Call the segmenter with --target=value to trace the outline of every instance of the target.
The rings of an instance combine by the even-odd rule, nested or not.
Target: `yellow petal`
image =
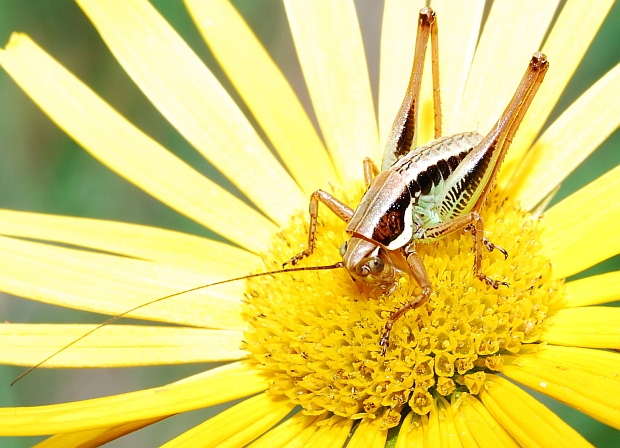
[[[288,414],[296,406],[287,399],[274,400],[264,393],[251,398],[247,399],[188,431],[162,446],[167,448],[178,447],[235,447],[244,446],[268,430]]]
[[[77,0],[116,58],[139,87],[162,114],[187,140],[225,175],[261,210],[280,224],[288,223],[291,211],[301,208],[305,200],[298,187],[268,149],[231,98],[198,57],[149,2],[142,0],[126,0],[119,3],[102,0]]]
[[[601,25],[610,8],[613,4],[613,0],[605,0],[593,2],[586,0],[570,0],[563,6],[560,14],[544,44],[542,51],[548,56],[551,65],[546,79],[537,93],[521,124],[513,142],[511,150],[507,153],[504,163],[504,167],[499,176],[499,183],[504,184],[514,173],[516,167],[528,169],[529,165],[522,161],[524,154],[528,150],[544,124],[572,76]],[[577,137],[574,128],[569,134],[573,137]],[[521,174],[511,180],[520,180]],[[579,126],[579,130],[586,130],[584,126]],[[587,120],[589,125],[593,124],[592,120]],[[554,167],[553,163],[546,168]],[[600,118],[600,113],[595,114]]]
[[[310,438],[313,432],[318,430],[317,423],[327,417],[327,412],[320,416],[306,416],[300,411],[291,418],[286,420],[265,434],[259,439],[249,445],[253,448],[277,448],[287,446],[292,446],[303,447],[306,440]]]
[[[487,133],[498,119],[512,97],[534,52],[540,50],[542,41],[558,4],[556,0],[541,2],[534,0],[516,2],[502,1],[493,3],[477,47],[476,52],[463,97],[459,114],[460,122],[459,131],[477,130],[483,134]]]
[[[409,412],[403,421],[401,425],[396,443],[395,448],[421,448],[429,446],[428,441],[428,434],[429,426],[427,414],[422,416]]]
[[[311,2],[287,1],[285,6],[298,56],[322,133],[342,182],[347,183],[361,178],[363,157],[369,157],[378,162],[380,155],[377,128],[369,79],[363,44],[354,5],[349,2],[334,2],[327,0],[316,0]]]
[[[194,22],[216,58],[264,131],[293,176],[306,194],[337,180],[335,170],[327,153],[304,109],[288,82],[259,41],[232,5],[227,1],[222,0],[205,2],[200,0],[184,0]]]
[[[422,0],[386,0],[384,7],[381,30],[378,115],[380,142],[385,145],[396,115],[403,100],[409,81],[413,60],[419,10],[427,4]],[[443,14],[438,20],[442,23]]]
[[[195,328],[137,326],[133,325],[111,325],[99,329],[93,333],[45,363],[43,367],[50,368],[83,367],[119,367],[225,361],[236,360],[246,357],[246,352],[239,349],[243,336],[243,331],[199,329]],[[10,365],[32,366],[40,362],[66,345],[93,329],[93,325],[25,324],[15,324],[0,324],[0,363]]]
[[[132,422],[113,427],[103,428],[57,435],[51,437],[36,445],[35,448],[55,448],[78,447],[96,447],[101,446],[124,435],[132,433],[144,427],[160,421],[167,417],[158,417],[154,418]]]
[[[461,447],[462,445],[457,432],[451,407],[449,402],[442,397],[436,397],[434,405],[431,409],[429,416],[428,446],[445,447]]]
[[[41,435],[82,431],[91,429],[115,426],[130,422],[154,418],[206,407],[244,397],[265,390],[268,385],[268,380],[248,362],[241,361],[211,370],[165,386],[114,396],[54,405],[13,408],[0,408],[0,435],[4,436],[13,435],[18,436]]]
[[[468,0],[456,2],[449,0],[433,0],[431,4],[438,14],[440,78],[443,124],[443,134],[448,135],[462,130],[457,127],[459,121],[458,116],[465,86],[478,40],[485,2],[480,0]]]
[[[473,434],[468,427],[465,422],[464,418],[458,410],[456,406],[452,407],[454,422],[455,426],[459,435],[460,441],[463,447],[470,448],[478,448],[479,446]]]
[[[487,375],[487,381],[484,388],[481,392],[480,397],[486,408],[501,425],[523,446],[540,446],[553,448],[560,446],[583,447],[591,446],[581,435],[536,399],[510,382],[496,375]]]
[[[620,394],[620,384],[617,368],[613,376],[607,375],[602,371],[597,374],[562,361],[549,361],[535,355],[525,354],[516,358],[505,356],[505,363],[501,372],[509,378],[577,409],[606,424],[620,430],[620,406],[617,399]],[[596,361],[596,357],[583,356],[581,362],[584,366],[591,362]]]
[[[616,100],[620,95],[620,65],[618,65],[597,82],[563,113],[542,135],[527,154],[521,165],[522,169],[509,194],[520,200],[522,207],[529,210],[536,206],[586,158],[620,126],[620,102]]]
[[[543,228],[541,239],[545,253],[553,262],[553,278],[564,278],[579,272],[620,252],[620,234],[617,230],[620,219],[620,208],[616,199],[616,195],[620,188],[620,167],[616,167],[607,173],[546,211],[541,223]]]
[[[122,313],[134,307],[167,295],[208,283],[208,275],[185,269],[179,269],[166,265],[99,253],[82,251],[0,237],[0,290],[23,297],[57,305],[114,315]],[[130,316],[196,326],[214,328],[241,329],[247,327],[241,316],[241,300],[245,287],[243,282],[234,282],[229,284],[185,294],[150,305],[130,314]]]
[[[546,320],[546,325],[539,340],[554,344],[571,346],[597,348],[620,348],[620,308],[612,307],[594,306],[596,307],[583,307],[564,309],[560,310]]]
[[[309,448],[329,448],[343,446],[349,435],[353,424],[353,420],[348,418],[333,416],[326,423],[317,429],[315,427],[312,435],[304,445],[298,445],[295,440],[291,445],[294,446],[301,446]]]
[[[591,349],[588,348],[557,346],[546,344],[538,347],[537,350],[530,354],[534,358],[544,360],[561,365],[564,369],[569,368],[573,368],[611,379],[617,379],[620,372],[620,353],[612,351]]]
[[[262,251],[275,231],[275,226],[262,215],[194,170],[137,129],[54,60],[25,35],[15,33],[4,51],[0,51],[0,63],[11,76],[51,119],[89,152],[107,166],[169,206],[231,240],[253,251]]]
[[[456,420],[461,422],[461,433],[464,427],[473,437],[479,446],[498,447],[519,447],[517,443],[506,431],[501,425],[489,412],[479,400],[468,393],[464,393],[457,402],[453,404],[454,411],[457,416]]]
[[[566,283],[565,287],[566,301],[563,305],[566,307],[575,307],[591,305],[597,305],[612,302],[620,299],[620,292],[617,287],[620,283],[620,271],[619,271],[589,277]]]
[[[347,445],[350,448],[384,448],[388,431],[384,429],[381,429],[382,420],[380,418],[372,419],[365,418],[361,421]]]
[[[260,259],[254,254],[227,244],[188,234],[153,227],[110,221],[24,212],[0,209],[0,234],[64,243],[172,265],[179,267],[185,267],[202,271],[215,278],[235,277],[254,270],[260,265]]]

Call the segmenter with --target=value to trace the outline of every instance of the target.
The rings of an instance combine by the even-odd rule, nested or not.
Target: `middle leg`
[[[441,238],[459,230],[463,230],[469,227],[472,229],[472,234],[474,241],[474,272],[477,277],[495,289],[498,289],[500,285],[508,286],[507,282],[494,280],[482,273],[482,261],[483,245],[488,251],[492,251],[496,249],[504,255],[505,259],[508,257],[507,251],[491,242],[484,236],[484,221],[478,212],[471,212],[447,222],[428,228],[425,234],[426,238]]]

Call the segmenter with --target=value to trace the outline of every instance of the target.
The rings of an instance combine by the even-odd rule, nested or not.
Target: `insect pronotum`
[[[393,293],[398,284],[398,278],[405,273],[419,285],[421,293],[394,311],[386,321],[379,345],[384,355],[389,345],[390,332],[395,322],[407,312],[422,305],[429,299],[432,289],[424,264],[416,251],[416,244],[437,240],[460,230],[471,229],[474,242],[474,272],[477,278],[494,288],[506,283],[492,279],[481,272],[483,246],[490,251],[497,249],[507,257],[506,251],[484,238],[484,223],[479,212],[490,190],[513,137],[540,85],[549,67],[545,54],[535,52],[513,97],[493,128],[485,137],[473,131],[441,137],[441,114],[436,15],[430,7],[420,10],[412,71],[405,97],[393,124],[384,152],[381,172],[370,159],[364,159],[363,170],[367,191],[355,210],[321,189],[312,193],[309,206],[310,220],[307,248],[284,264],[281,270],[253,274],[204,285],[153,300],[111,318],[65,346],[19,376],[11,385],[52,358],[102,327],[136,310],[175,296],[221,284],[262,276],[298,271],[346,268],[353,281],[360,281],[385,294]],[[300,259],[313,254],[319,201],[348,224],[346,230],[350,237],[341,247],[342,261],[326,266],[284,268],[288,264],[296,265]],[[429,39],[431,43],[433,91],[435,115],[435,141],[415,149],[415,143],[421,82],[426,50]]]

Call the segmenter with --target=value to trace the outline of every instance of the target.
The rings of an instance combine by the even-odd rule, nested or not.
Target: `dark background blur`
[[[0,71],[0,207],[12,209],[98,218],[153,225],[208,236],[213,234],[163,205],[104,167],[59,130],[15,84],[4,71]],[[202,172],[232,189],[231,185],[193,150],[150,104],[112,57],[80,9],[70,0],[0,0],[0,46],[5,46],[12,31],[26,32],[47,51],[141,129]],[[204,365],[117,369],[40,370],[10,389],[9,384],[23,369],[0,366],[0,406],[41,405],[108,395],[161,385],[204,370]],[[309,103],[281,4],[276,0],[258,2],[237,0],[235,4],[299,93],[305,104]],[[593,83],[620,61],[620,4],[616,3],[551,118],[556,117]],[[56,308],[0,294],[0,319],[15,322],[102,322],[102,316]],[[616,133],[564,183],[555,201],[566,196],[620,163],[620,131]],[[237,98],[200,37],[180,0],[152,0],[154,4]],[[205,419],[212,411],[201,410],[175,417],[115,442],[108,446],[154,446],[162,443]],[[373,87],[377,86],[379,38],[382,4],[371,0],[356,1],[364,35]],[[580,430],[595,446],[620,446],[620,433],[556,402],[546,399],[545,403]],[[27,447],[43,438],[0,438],[0,447]],[[620,257],[616,257],[590,270],[585,274],[620,269]]]

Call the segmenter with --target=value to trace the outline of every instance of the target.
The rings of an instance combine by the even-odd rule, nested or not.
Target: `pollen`
[[[488,196],[482,215],[485,222],[485,237],[508,252],[507,259],[498,251],[483,253],[482,273],[507,285],[494,289],[474,276],[473,238],[470,232],[459,231],[436,242],[416,244],[432,284],[432,293],[428,302],[397,320],[391,332],[389,346],[384,356],[379,343],[387,320],[391,313],[420,293],[419,286],[404,274],[392,295],[382,295],[357,284],[345,269],[294,272],[248,279],[244,315],[249,324],[244,346],[250,356],[270,377],[270,394],[287,397],[311,416],[328,412],[353,419],[380,418],[384,429],[398,425],[401,414],[409,409],[420,415],[428,414],[434,400],[466,392],[477,395],[484,387],[486,373],[501,372],[504,355],[517,355],[527,344],[537,344],[546,317],[561,306],[563,282],[551,280],[551,263],[541,256],[537,221],[496,190]],[[303,266],[329,265],[341,260],[339,248],[346,239],[345,224],[320,205],[315,252],[299,264]],[[308,217],[304,212],[292,217],[290,225],[275,236],[270,251],[263,256],[266,271],[279,269],[283,263],[307,247]],[[357,204],[363,193],[362,185],[353,191],[335,192],[346,204]]]

